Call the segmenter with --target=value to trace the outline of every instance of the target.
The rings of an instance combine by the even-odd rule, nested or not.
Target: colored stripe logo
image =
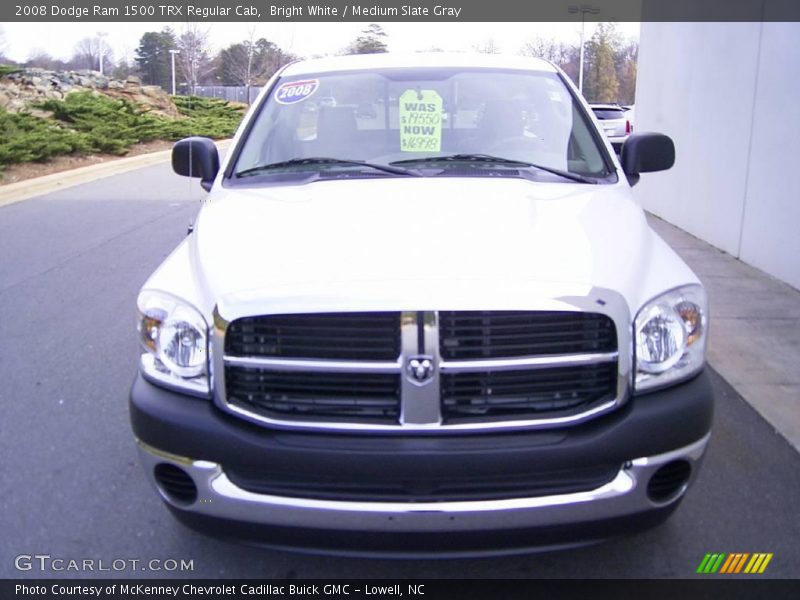
[[[773,553],[707,553],[704,557],[697,569],[697,574],[737,574],[741,573],[748,574],[760,574],[764,572],[767,566],[773,557]]]

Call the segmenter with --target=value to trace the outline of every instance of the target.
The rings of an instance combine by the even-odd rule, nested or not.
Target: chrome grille
[[[586,298],[575,311],[479,311],[373,312],[251,316],[239,315],[229,323],[217,313],[213,341],[216,399],[220,407],[241,417],[273,427],[420,434],[560,427],[583,422],[610,411],[625,401],[630,384],[631,356],[617,350],[630,345],[630,317],[623,299],[608,292],[602,302]],[[432,372],[422,376],[410,366],[429,363]]]

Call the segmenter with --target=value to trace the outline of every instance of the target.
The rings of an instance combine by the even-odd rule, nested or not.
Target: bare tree
[[[96,36],[82,38],[75,46],[75,51],[74,60],[82,67],[90,70],[103,71],[113,59],[113,52],[111,47],[105,39],[105,34],[98,33]]]
[[[30,52],[24,66],[46,69],[49,70],[56,70],[62,67],[63,63],[55,59],[46,51],[40,48],[33,48]]]
[[[569,62],[571,55],[574,51],[574,47],[565,45],[564,43],[557,43],[551,39],[546,39],[538,38],[524,44],[520,51],[520,55],[541,58],[549,61],[556,65],[561,66]]]
[[[285,51],[274,43],[262,37],[257,39],[255,28],[250,30],[249,39],[232,44],[221,50],[215,59],[216,80],[223,85],[246,86],[248,103],[250,99],[250,87],[255,86],[263,86],[276,71],[289,62],[295,59],[293,55]]]
[[[0,61],[5,61],[5,54],[4,54],[6,50],[8,45],[4,28],[0,25]]]
[[[201,28],[197,22],[186,24],[177,41],[177,48],[180,52],[178,56],[181,75],[189,89],[190,95],[195,93],[197,85],[213,71],[214,65],[209,55],[210,45],[209,38],[210,30]]]
[[[132,65],[134,62],[134,55],[133,50],[129,44],[123,44],[121,52],[118,59],[120,62],[124,62],[125,64]]]
[[[121,53],[116,62],[115,68],[110,72],[115,79],[125,79],[134,72],[134,63],[132,57],[132,51],[130,45],[124,45]]]
[[[492,37],[483,42],[474,44],[472,49],[476,52],[488,54],[496,54],[500,53],[500,49]]]
[[[524,44],[520,51],[520,55],[542,58],[549,61],[562,69],[573,81],[577,81],[578,77],[578,68],[580,49],[578,45],[572,44],[567,44],[548,39],[537,38]]]
[[[220,61],[223,68],[225,77],[235,81],[240,84],[249,87],[253,84],[255,78],[262,76],[266,68],[261,57],[257,56],[256,39],[256,25],[250,28],[248,38],[242,42],[230,46],[220,52]]]

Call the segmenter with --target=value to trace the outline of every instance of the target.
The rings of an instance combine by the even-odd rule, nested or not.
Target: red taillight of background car
[[[630,120],[626,120],[626,134],[631,134],[632,132],[632,128]]]

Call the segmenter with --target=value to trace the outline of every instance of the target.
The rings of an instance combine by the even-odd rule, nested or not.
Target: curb
[[[158,164],[170,160],[171,150],[164,150],[136,156],[118,159],[29,179],[0,187],[0,207],[5,206],[39,196],[63,190],[103,178]],[[216,144],[221,151],[227,148],[232,140],[223,140]]]

